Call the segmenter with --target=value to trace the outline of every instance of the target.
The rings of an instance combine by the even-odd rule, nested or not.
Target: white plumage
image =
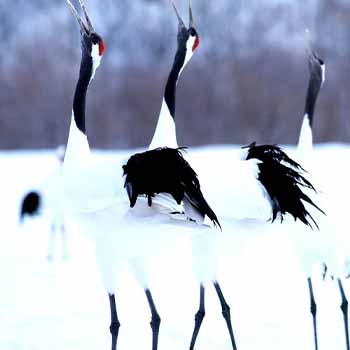
[[[335,277],[340,291],[341,307],[343,313],[346,338],[346,349],[350,349],[347,316],[347,301],[342,284],[341,278],[349,274],[349,250],[348,245],[349,241],[343,228],[343,221],[347,214],[333,210],[340,207],[334,204],[340,194],[334,192],[334,185],[337,180],[337,175],[334,176],[328,184],[320,181],[321,175],[315,171],[319,166],[314,158],[313,147],[313,139],[312,126],[316,102],[318,94],[325,80],[325,64],[316,54],[311,47],[311,42],[308,43],[308,53],[310,76],[308,89],[306,97],[305,112],[301,128],[300,133],[297,151],[297,156],[305,165],[310,172],[313,183],[316,183],[320,193],[317,197],[321,207],[325,211],[326,215],[322,215],[314,214],[320,227],[320,231],[306,232],[301,231],[293,232],[292,228],[287,228],[288,237],[292,242],[299,257],[301,267],[307,278],[309,287],[311,307],[311,313],[313,317],[314,336],[315,348],[318,348],[317,319],[317,293],[315,298],[313,287],[313,281],[316,276],[315,272],[321,272],[324,278],[329,275],[332,279]],[[322,162],[329,167],[327,159],[317,160]],[[316,194],[310,193],[311,199]],[[320,287],[326,287],[326,285],[319,284]],[[321,268],[316,269],[317,265]],[[335,174],[337,169],[334,169]]]
[[[202,188],[207,200],[219,214],[223,230],[225,232],[226,226],[231,228],[226,233],[215,233],[211,230],[203,230],[200,235],[192,237],[193,259],[193,270],[201,286],[201,293],[200,308],[196,316],[195,328],[192,338],[190,349],[193,349],[204,314],[204,285],[209,282],[214,284],[220,300],[224,317],[227,323],[233,349],[236,349],[229,312],[229,308],[223,296],[217,280],[217,267],[219,263],[219,259],[223,254],[228,252],[231,256],[246,243],[235,239],[235,226],[239,231],[246,230],[247,234],[247,240],[251,239],[253,235],[260,231],[256,229],[265,226],[267,221],[273,219],[273,207],[276,203],[276,198],[271,198],[260,179],[261,172],[260,167],[262,161],[256,158],[247,160],[250,148],[245,148],[235,154],[230,151],[221,158],[216,154],[211,157],[206,154],[207,162],[188,152],[186,156],[198,174]],[[155,143],[154,140],[170,140],[171,145],[177,145],[174,116],[171,112],[172,105],[163,102],[162,108],[155,136],[152,143],[161,146],[161,142]],[[213,179],[217,179],[213,187]],[[180,26],[183,22],[179,18]],[[189,61],[185,59],[185,64]],[[210,161],[210,167],[207,166]]]
[[[247,155],[247,150],[243,149],[235,152],[230,149],[226,151],[218,152],[213,151],[213,155],[207,154],[204,156],[210,159],[211,166],[207,167],[201,156],[188,152],[188,158],[196,171],[198,172],[203,190],[208,200],[219,214],[221,219],[250,220],[268,221],[271,217],[271,205],[265,189],[262,185],[258,178],[259,171],[258,167],[259,161],[255,159],[245,160]],[[215,186],[211,186],[212,178],[216,178]],[[232,205],[227,205],[227,203],[232,203]]]
[[[69,136],[63,170],[67,208],[82,231],[86,232],[95,240],[97,264],[101,274],[102,281],[110,296],[112,322],[111,326],[112,340],[112,349],[115,349],[120,324],[116,314],[114,297],[119,272],[127,266],[133,271],[136,278],[144,289],[152,312],[153,350],[157,349],[158,335],[160,319],[155,307],[148,285],[148,262],[160,253],[165,246],[170,244],[182,235],[188,237],[204,227],[195,222],[196,217],[189,217],[196,212],[190,207],[176,202],[174,198],[166,193],[156,194],[152,199],[152,206],[146,198],[139,197],[131,209],[122,178],[123,174],[121,164],[101,163],[95,163],[91,155],[88,141],[85,131],[85,97],[87,89],[100,63],[104,48],[103,40],[94,31],[82,1],[79,2],[84,11],[88,26],[84,24],[71,3],[67,0],[81,27],[82,39],[82,60],[79,78],[74,99]],[[161,114],[157,129],[150,148],[157,146],[169,146],[163,143],[167,138],[162,135],[163,131],[171,124],[171,116],[167,115],[166,110],[162,107]],[[133,191],[132,184],[127,183],[127,189],[130,197]],[[174,146],[170,140],[170,146]]]

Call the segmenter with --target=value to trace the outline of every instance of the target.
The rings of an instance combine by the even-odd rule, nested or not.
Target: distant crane
[[[309,156],[309,153],[312,152],[313,146],[313,140],[312,127],[314,119],[315,108],[318,95],[323,84],[325,80],[325,64],[323,60],[319,58],[311,46],[311,43],[308,37],[306,37],[307,42],[308,60],[310,76],[307,90],[305,103],[304,114],[302,125],[299,136],[298,147],[298,152],[301,157]],[[305,161],[309,161],[306,158]],[[308,35],[308,32],[305,34]]]
[[[52,260],[55,252],[55,244],[57,236],[57,232],[61,232],[61,253],[63,258],[67,258],[67,242],[62,193],[63,189],[62,184],[62,165],[64,157],[65,147],[61,145],[56,150],[56,155],[59,162],[59,165],[56,170],[45,179],[45,181],[36,188],[29,191],[22,199],[20,207],[20,223],[23,223],[26,217],[34,217],[39,216],[45,212],[49,212],[51,221],[49,242],[47,259]]]
[[[301,127],[298,145],[298,155],[305,163],[310,162],[313,150],[313,134],[312,129],[317,98],[321,88],[325,80],[325,62],[320,58],[312,47],[311,41],[309,37],[309,31],[306,32],[308,59],[308,63],[310,75],[306,96],[303,122]],[[343,314],[346,344],[346,349],[350,350],[349,340],[348,317],[348,301],[345,294],[341,279],[337,279],[341,297],[341,309]],[[309,289],[310,299],[310,310],[313,318],[314,340],[316,350],[318,349],[317,324],[316,313],[317,315],[317,307],[315,299],[312,281],[310,275],[307,280]],[[327,271],[327,266],[324,262],[324,276]],[[331,233],[334,239],[334,232]]]
[[[99,164],[92,161],[85,127],[85,106],[87,90],[99,65],[105,50],[103,38],[95,32],[83,0],[79,0],[87,23],[86,25],[71,2],[67,0],[71,10],[80,25],[82,48],[82,56],[79,77],[74,96],[72,117],[63,169],[67,204],[83,231],[91,233],[95,239],[97,264],[100,270],[103,281],[109,295],[111,318],[112,350],[116,349],[120,323],[118,318],[115,297],[115,283],[119,271],[125,264],[129,263],[134,272],[135,276],[143,287],[151,310],[152,350],[157,350],[160,320],[148,283],[146,264],[149,258],[155,255],[173,236],[177,237],[179,230],[189,234],[196,230],[205,230],[209,227],[202,224],[206,216],[211,220],[214,226],[220,226],[219,221],[202,194],[197,176],[189,164],[182,156],[182,149],[167,147],[163,144],[144,152],[132,155],[123,167],[125,178],[124,184],[120,181],[123,174],[118,172],[115,164]],[[166,88],[165,101],[171,101],[178,73],[189,56],[184,51],[185,55],[179,55],[176,61]],[[196,48],[196,34],[183,29],[178,41],[189,46],[192,51]]]

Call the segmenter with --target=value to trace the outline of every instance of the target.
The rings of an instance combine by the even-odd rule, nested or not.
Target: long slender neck
[[[88,87],[92,76],[93,68],[93,61],[91,56],[83,54],[81,62],[79,79],[76,87],[73,104],[73,111],[75,123],[78,128],[82,133],[86,134],[85,112],[86,108],[86,96]]]
[[[317,98],[322,84],[322,76],[321,76],[316,72],[311,72],[310,77],[306,98],[305,104],[304,115],[308,115],[309,123],[310,121],[310,126],[312,127],[313,120]]]
[[[169,110],[171,116],[175,119],[176,94],[176,88],[179,77],[185,64],[186,52],[186,47],[180,47],[177,51],[172,68],[169,75],[165,89],[164,98]]]
[[[79,169],[79,166],[84,166],[90,161],[90,149],[86,134],[85,119],[86,100],[87,90],[93,74],[93,62],[92,57],[83,53],[80,69],[80,73],[74,96],[73,104],[73,108],[70,129],[64,163],[64,168],[68,171],[75,171],[75,169]]]
[[[304,113],[304,117],[299,137],[298,148],[299,153],[305,158],[309,157],[313,147],[313,140],[312,127],[315,108],[317,97],[321,87],[323,79],[322,74],[324,74],[323,71],[324,68],[320,67],[320,70],[311,70],[310,75],[309,83],[306,96],[305,106]]]
[[[174,62],[167,81],[165,89],[164,96],[158,121],[156,129],[151,143],[148,149],[153,149],[159,147],[170,147],[174,148],[178,147],[176,135],[175,116],[176,94],[176,88],[179,77],[186,63],[186,47],[180,46],[175,56]]]
[[[310,157],[313,147],[313,138],[312,129],[308,115],[309,114],[305,114],[300,132],[298,144],[297,149],[298,149],[299,157],[303,162],[308,162],[308,158]]]

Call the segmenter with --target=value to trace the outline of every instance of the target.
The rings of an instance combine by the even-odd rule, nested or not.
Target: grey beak
[[[315,60],[319,61],[319,59],[312,47],[312,43],[310,31],[307,28],[305,31],[305,40],[306,48],[309,58],[309,59],[311,62]]]
[[[79,0],[81,6],[84,12],[85,17],[87,22],[87,27],[85,24],[83,20],[78,13],[74,6],[71,2],[70,0],[66,0],[69,6],[72,13],[77,20],[81,30],[81,32],[83,32],[88,35],[90,35],[94,30],[90,19],[88,15],[84,4],[82,0]]]
[[[172,2],[173,7],[174,9],[179,22],[179,28],[185,27],[184,21],[182,19],[179,13],[173,0],[171,0]]]
[[[83,0],[79,0],[80,5],[83,11],[89,28],[90,32],[94,32],[94,28],[91,21],[86,8],[85,4]]]
[[[190,18],[189,26],[190,28],[194,26],[194,22],[192,10],[192,2],[193,1],[189,0],[189,20]]]

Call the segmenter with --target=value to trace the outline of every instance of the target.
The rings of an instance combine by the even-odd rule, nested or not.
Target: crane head
[[[310,74],[314,76],[316,80],[317,79],[320,80],[320,84],[322,85],[324,83],[325,79],[325,63],[317,54],[313,48],[309,30],[306,30],[305,32],[306,50],[307,48],[309,66]]]
[[[190,26],[186,27],[173,0],[171,0],[176,15],[179,23],[178,28],[178,47],[186,46],[187,52],[187,56],[191,57],[195,51],[199,46],[200,41],[199,36],[195,28],[194,23],[192,8],[191,0],[189,0],[189,25]]]
[[[98,60],[98,64],[105,51],[105,44],[101,36],[95,31],[83,0],[79,0],[80,5],[83,11],[85,17],[86,23],[84,21],[80,16],[74,6],[70,0],[66,0],[70,8],[73,15],[77,20],[80,27],[82,46],[83,53],[90,55],[94,61]]]

